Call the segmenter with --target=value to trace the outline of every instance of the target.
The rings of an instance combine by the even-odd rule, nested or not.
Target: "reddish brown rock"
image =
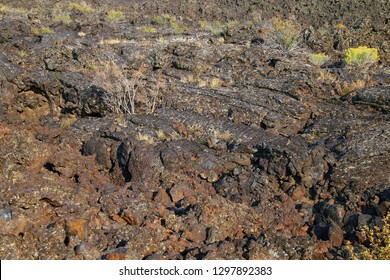
[[[166,189],[162,189],[158,191],[154,198],[154,201],[163,205],[166,206],[172,203],[172,202],[169,196],[165,190]]]
[[[333,223],[329,226],[328,233],[329,242],[334,246],[341,246],[343,242],[344,236],[344,232],[337,224]]]
[[[70,219],[66,221],[66,230],[68,235],[71,236],[77,236],[82,239],[85,239],[88,235],[88,220],[83,218],[73,218],[75,219]]]
[[[106,255],[106,260],[125,260],[126,258],[126,254],[124,253],[110,253]]]

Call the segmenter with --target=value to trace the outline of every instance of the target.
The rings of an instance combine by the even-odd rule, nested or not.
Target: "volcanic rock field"
[[[344,259],[363,258],[375,253],[375,246],[366,234],[368,229],[384,229],[389,227],[390,187],[390,6],[387,0],[378,1],[328,0],[177,1],[100,0],[88,2],[1,0],[0,9],[0,259],[176,259]],[[377,49],[379,60],[363,68],[345,63],[345,50],[365,46]],[[287,23],[299,30],[292,47],[284,48],[275,37],[275,22]],[[330,58],[321,65],[313,65],[309,54],[324,53]],[[380,245],[389,251],[389,243]]]

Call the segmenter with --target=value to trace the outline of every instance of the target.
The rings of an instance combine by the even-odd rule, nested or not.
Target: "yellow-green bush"
[[[205,21],[201,20],[203,21],[199,21],[199,24],[202,29],[209,31],[213,34],[215,35],[219,35],[224,32],[225,28],[225,25],[220,21],[209,22]]]
[[[159,15],[153,16],[152,21],[153,24],[160,25],[169,25],[170,28],[177,34],[181,34],[187,31],[188,29],[189,28],[185,26],[182,21],[178,21],[176,17],[166,14],[161,14],[163,15]]]
[[[390,213],[389,211],[383,220],[384,223],[382,227],[376,226],[370,229],[368,226],[364,226],[358,233],[361,239],[365,240],[366,246],[358,252],[353,252],[353,259],[378,260],[390,260]]]
[[[120,21],[125,19],[124,13],[121,11],[112,10],[107,13],[107,19],[110,21]]]
[[[65,24],[69,24],[73,21],[72,20],[69,14],[64,13],[62,14],[58,14],[54,16],[54,21],[57,22],[61,22]]]
[[[78,3],[76,2],[70,2],[68,5],[68,9],[71,10],[75,10],[84,13],[91,13],[95,10],[87,4],[88,3],[82,2]]]
[[[312,64],[318,67],[321,67],[325,62],[329,60],[329,56],[324,53],[320,53],[316,54],[309,54],[309,59]]]
[[[154,27],[150,25],[146,25],[148,26],[144,26],[140,29],[144,32],[147,33],[157,33],[157,29]]]
[[[26,9],[18,7],[12,7],[2,4],[0,4],[0,14],[7,14],[17,16],[26,17],[28,16],[28,12]]]
[[[33,27],[32,29],[32,33],[35,35],[50,34],[54,33],[54,32],[51,28],[43,26],[39,27],[41,28],[37,27]]]
[[[161,14],[163,15],[157,15],[152,17],[152,22],[159,25],[164,25],[171,22],[175,22],[177,17],[166,14]]]
[[[375,63],[379,60],[378,49],[374,48],[369,48],[365,46],[360,46],[356,48],[351,48],[347,49],[345,53],[346,57],[345,58],[345,62],[349,65],[354,65],[360,67],[368,66]]]
[[[20,50],[18,53],[18,55],[22,58],[27,56],[27,54],[24,50]]]

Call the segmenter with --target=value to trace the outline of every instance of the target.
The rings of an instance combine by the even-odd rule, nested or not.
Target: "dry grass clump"
[[[112,62],[109,62],[97,71],[98,75],[96,83],[107,91],[106,102],[110,111],[117,113],[130,114],[135,114],[135,108],[136,98],[138,93],[145,85],[145,84],[141,77],[142,75],[142,69],[130,76],[127,75],[129,74],[116,64]]]
[[[133,114],[137,113],[137,104],[146,107],[143,112],[151,114],[155,111],[160,100],[163,90],[165,86],[160,75],[154,82],[149,82],[146,78],[146,70],[144,64],[137,70],[124,70],[114,62],[110,61],[110,62],[94,67],[96,73],[94,82],[98,86],[103,88],[107,93],[105,101],[110,111],[121,114]]]
[[[126,42],[126,40],[124,40],[116,38],[109,38],[107,39],[101,39],[99,42],[100,45],[114,45]]]
[[[69,13],[63,12],[61,13],[59,13],[55,14],[53,20],[56,22],[61,22],[65,24],[70,24],[72,22],[72,18],[70,17]]]
[[[139,132],[138,131],[137,138],[138,140],[142,141],[146,141],[149,145],[153,145],[154,143],[154,139],[150,135]]]
[[[168,138],[167,137],[166,133],[162,130],[158,130],[156,133],[159,141],[164,141]]]
[[[222,85],[223,81],[221,79],[214,77],[213,77],[210,82],[210,88],[215,89],[220,88]]]
[[[230,142],[233,138],[233,134],[229,131],[224,131],[214,130],[213,133],[213,137],[215,137],[217,139],[221,140],[225,142]]]
[[[51,34],[55,32],[50,28],[45,26],[40,26],[42,27],[34,27],[32,28],[32,32],[35,36],[36,35]]]
[[[340,89],[340,95],[346,95],[358,89],[361,89],[365,87],[370,83],[366,81],[361,79],[351,82],[344,82],[340,83],[339,87]]]
[[[212,23],[202,20],[200,21],[199,22],[200,28],[210,32],[215,35],[219,35],[223,32],[222,23],[219,21],[215,21],[217,22]]]
[[[6,14],[8,15],[27,18],[28,14],[28,12],[26,9],[19,7],[11,7],[7,5],[4,4],[0,4],[0,15],[2,14]]]
[[[292,19],[284,19],[280,17],[273,17],[270,21],[271,26],[270,30],[265,31],[266,35],[270,40],[278,45],[284,50],[289,51],[295,48],[298,44],[299,38],[301,34],[301,28],[297,22]]]

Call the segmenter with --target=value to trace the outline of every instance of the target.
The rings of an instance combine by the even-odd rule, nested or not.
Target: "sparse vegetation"
[[[215,89],[219,88],[219,86],[220,88],[222,84],[222,80],[218,78],[215,77],[211,79],[210,84],[210,88]]]
[[[224,32],[225,28],[221,21],[208,22],[206,21],[199,21],[199,24],[202,29],[209,31],[213,34],[216,35],[220,35]]]
[[[18,17],[27,18],[28,14],[28,12],[26,9],[18,7],[10,7],[6,5],[2,4],[0,4],[0,15],[6,14]]]
[[[379,61],[378,49],[374,48],[369,48],[365,46],[360,46],[356,48],[351,48],[347,49],[345,53],[346,57],[345,58],[345,62],[349,65],[351,65],[359,67],[367,67]]]
[[[95,76],[95,84],[101,87],[107,91],[105,101],[110,111],[121,114],[136,114],[136,103],[144,105],[141,111],[149,114],[153,113],[156,109],[163,90],[165,86],[160,75],[152,82],[148,82],[145,76],[145,64],[141,65],[138,70],[133,70],[129,71],[125,70],[114,62],[111,61],[107,63],[93,67],[95,72],[100,74]]]
[[[135,114],[135,104],[137,95],[141,89],[145,88],[145,83],[142,78],[143,68],[141,68],[131,76],[126,76],[126,72],[121,69],[116,63],[111,62],[103,66],[100,72],[99,70],[100,75],[97,79],[101,85],[108,93],[106,97],[106,102],[108,107],[111,111],[116,113],[131,114]]]
[[[22,58],[27,56],[27,54],[24,50],[20,50],[18,53],[18,55]]]
[[[0,183],[5,186],[5,202],[0,209],[0,258],[143,259],[178,258],[182,259],[207,258],[254,259],[274,258],[293,259],[389,259],[389,215],[380,221],[388,209],[387,179],[389,150],[387,143],[386,118],[390,110],[387,100],[390,53],[383,35],[383,16],[375,11],[357,27],[354,17],[327,15],[335,7],[327,7],[314,16],[306,5],[300,10],[299,1],[287,2],[281,7],[269,0],[250,7],[243,1],[219,3],[186,0],[177,5],[171,0],[146,5],[141,1],[19,1],[3,0],[0,6],[0,73],[2,117],[0,123]],[[368,63],[356,53],[358,48],[341,52],[356,42],[379,46]],[[302,26],[291,18],[271,17],[276,12],[295,15],[301,20]],[[377,30],[371,34],[371,19],[375,19]],[[378,61],[380,54],[381,60],[377,67],[365,68]],[[231,19],[240,15],[247,15],[238,22]],[[256,11],[262,7],[264,18]]]
[[[252,18],[255,23],[258,23],[262,21],[262,13],[258,11],[256,11],[252,13]]]
[[[291,19],[283,19],[280,17],[273,17],[270,21],[272,28],[266,32],[270,40],[277,44],[283,49],[289,51],[293,49],[298,45],[298,41],[301,33],[301,29],[299,25],[295,21]]]
[[[43,26],[42,28],[41,26],[41,33],[44,34],[50,34],[54,32],[51,28]]]
[[[85,2],[83,1],[81,2],[71,2],[68,4],[68,8],[69,10],[73,10],[78,11],[82,13],[90,13],[94,12],[94,9]]]
[[[368,83],[364,80],[358,80],[348,83],[349,82],[344,82],[339,85],[341,89],[340,91],[340,95],[342,95],[342,96],[350,93],[358,89],[364,88],[367,84]]]
[[[329,30],[323,27],[320,28],[316,31],[323,36],[329,33]]]
[[[161,15],[157,15],[152,17],[152,23],[160,25],[164,25],[169,23],[171,22],[175,22],[177,20],[175,16],[172,16],[167,14],[163,14]]]
[[[187,127],[188,132],[192,134],[197,134],[202,133],[202,125],[198,123],[191,123],[193,124],[189,124]]]
[[[215,137],[217,139],[227,142],[231,141],[233,137],[233,134],[229,131],[224,131],[214,130],[213,133],[213,137]]]
[[[158,130],[156,133],[159,141],[164,141],[168,138],[167,137],[164,131],[162,130]]]
[[[175,16],[173,16],[166,14],[161,14],[163,15],[158,15],[153,17],[152,20],[152,24],[164,26],[168,26],[177,34],[181,34],[187,31],[189,29],[181,22],[179,22]]]
[[[33,27],[32,29],[32,33],[35,35],[50,34],[54,32],[51,28],[43,26],[39,27]]]
[[[72,20],[69,14],[67,13],[63,13],[55,15],[54,20],[56,22],[61,22],[65,24],[69,24],[73,21]]]
[[[126,41],[116,38],[109,38],[107,39],[101,39],[99,42],[100,45],[113,45],[118,44]],[[81,37],[84,37],[82,36],[78,35]]]
[[[317,67],[321,67],[323,64],[329,60],[329,56],[324,53],[320,53],[316,54],[309,54],[309,59],[311,63]]]
[[[149,145],[153,145],[154,144],[154,140],[152,136],[149,135],[144,133],[138,132],[137,137],[138,140],[142,141],[146,141]]]
[[[318,76],[319,74],[318,79],[319,79],[325,82],[330,83],[335,83],[333,82],[337,81],[337,76],[331,72],[329,71],[319,71]]]
[[[147,33],[157,33],[157,29],[154,27],[150,25],[146,25],[148,26],[144,26],[140,29],[144,32]]]
[[[121,21],[125,19],[125,16],[123,12],[121,11],[112,10],[107,13],[107,20],[112,21]]]
[[[65,128],[63,129],[70,127],[76,120],[77,122],[77,117],[75,115],[71,115],[61,120],[61,128]]]
[[[158,42],[162,44],[166,43],[167,39],[163,36],[161,36],[158,38]]]
[[[360,250],[353,250],[352,255],[353,259],[374,260],[390,260],[390,213],[389,211],[383,219],[383,226],[378,226],[370,227],[366,225],[357,233],[364,242],[365,246],[361,247]]]
[[[342,23],[339,23],[335,25],[335,28],[342,30],[343,30],[347,29],[346,25]]]

